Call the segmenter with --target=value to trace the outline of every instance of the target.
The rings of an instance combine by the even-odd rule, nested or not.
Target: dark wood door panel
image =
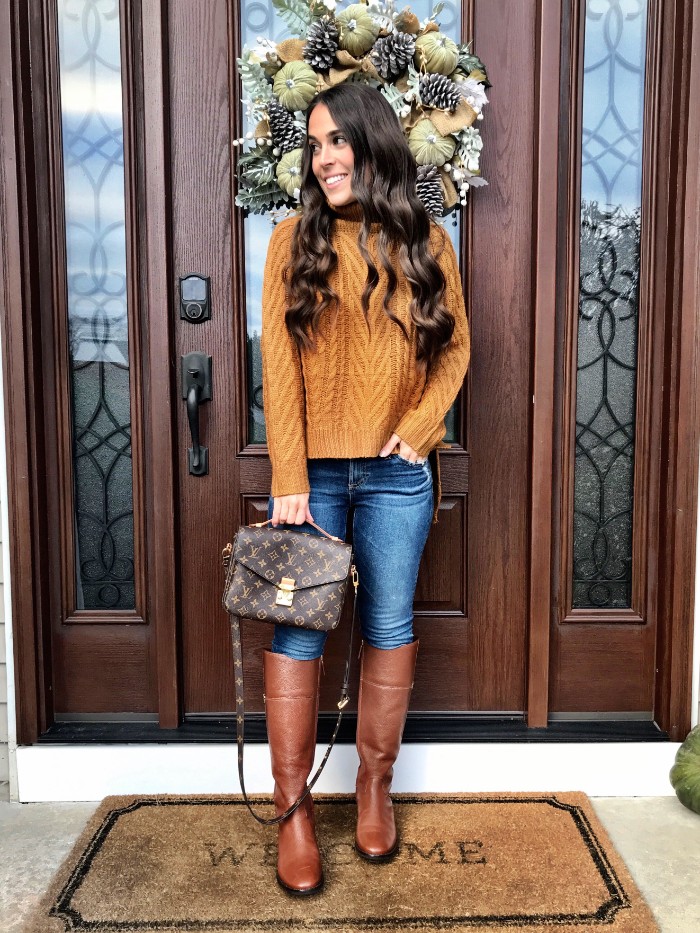
[[[157,686],[155,680],[155,666],[151,648],[152,638],[147,626],[139,625],[126,627],[110,625],[101,626],[93,638],[86,638],[86,632],[81,626],[63,626],[60,639],[56,643],[56,661],[54,685],[56,719],[66,714],[125,712],[135,713],[152,712],[157,706]],[[75,671],[82,672],[78,678],[70,675]]]
[[[560,627],[552,645],[552,673],[550,707],[553,712],[651,712],[653,708],[654,660],[655,656],[653,631],[649,625],[597,625],[568,624]]]
[[[229,98],[230,38],[226,2],[195,3],[185,0],[169,3],[170,94],[171,98],[171,157],[173,268],[175,279],[193,272],[211,277],[211,319],[197,325],[180,319],[178,306],[171,309],[175,355],[172,363],[178,444],[176,461],[178,548],[180,592],[180,643],[184,713],[217,712],[234,708],[230,656],[225,614],[220,603],[223,580],[220,553],[237,519],[237,397],[239,382],[234,357],[231,184],[231,102]],[[196,349],[212,357],[212,400],[199,405],[200,442],[208,449],[208,475],[196,477],[189,472],[187,448],[193,446],[185,403],[181,396],[180,357]]]
[[[438,517],[438,524],[431,527],[421,561],[415,595],[414,608],[417,619],[424,618],[428,624],[435,616],[466,619],[468,602],[467,583],[467,514],[468,500],[467,495],[448,495],[443,492]]]
[[[474,336],[474,353],[460,408],[462,446],[440,454],[444,495],[439,524],[432,528],[421,566],[416,597],[416,634],[422,639],[419,677],[412,710],[522,710],[524,699],[526,539],[529,361],[529,261],[531,159],[520,145],[488,160],[483,170],[499,200],[498,211],[475,198],[465,215],[462,265]],[[229,123],[239,107],[238,76],[234,74],[238,8],[221,0],[203,6],[188,0],[173,0],[169,12],[174,261],[176,276],[195,271],[212,276],[212,320],[196,327],[173,316],[176,333],[175,379],[179,378],[179,355],[198,348],[213,356],[214,398],[201,409],[202,442],[209,448],[210,474],[202,478],[188,476],[186,465],[189,430],[183,402],[177,414],[182,656],[185,715],[233,709],[232,670],[220,600],[221,574],[216,554],[241,521],[265,520],[270,475],[265,446],[247,444],[246,367],[238,365],[246,336],[245,306],[234,297],[246,293],[242,221],[233,207],[231,138],[241,133]],[[529,88],[517,76],[532,71],[532,13],[500,6],[496,14],[481,4],[476,25],[484,56],[495,65],[493,80],[499,96],[486,137],[501,132],[526,140],[532,133],[533,103]],[[322,708],[334,709],[346,652],[346,638],[335,632],[326,649]],[[261,698],[247,688],[259,680],[259,647],[270,642],[271,632],[251,634],[245,646],[247,695],[251,711],[261,709]],[[481,485],[478,504],[471,501],[468,458]],[[508,63],[499,64],[504,28],[509,37]]]

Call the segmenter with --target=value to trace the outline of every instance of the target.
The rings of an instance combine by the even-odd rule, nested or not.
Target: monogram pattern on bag
[[[227,544],[221,553],[227,573],[221,602],[230,614],[236,693],[236,731],[239,780],[245,803],[259,822],[272,825],[285,818],[301,804],[303,794],[282,815],[265,819],[254,812],[246,795],[243,769],[244,719],[243,661],[240,634],[240,617],[325,630],[335,628],[339,622],[352,560],[352,546],[346,543],[306,533],[252,528],[241,525],[231,545]],[[283,576],[294,581],[294,586],[285,592],[292,592],[295,608],[279,605],[276,601]],[[315,781],[326,763],[335,739],[335,733],[311,783]],[[348,698],[344,688],[340,703],[336,733]],[[267,575],[273,568],[267,566],[269,561],[277,562],[278,580]],[[353,585],[357,588],[358,578],[353,568]],[[353,611],[353,628],[357,609],[355,604]],[[300,540],[301,536],[308,537],[309,541]]]
[[[339,624],[352,556],[352,545],[303,532],[242,526],[235,537],[223,597],[223,605],[231,613],[240,617],[330,632]],[[276,601],[283,576],[294,580],[292,606],[280,606]]]

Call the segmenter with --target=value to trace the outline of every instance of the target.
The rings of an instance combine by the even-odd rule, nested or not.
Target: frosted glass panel
[[[631,607],[632,523],[639,286],[642,142],[647,11],[646,0],[588,0],[586,5],[583,102],[579,294],[573,537],[573,607],[627,608]]]
[[[71,386],[75,515],[77,609],[134,609],[134,551],[126,274],[124,168],[119,3],[114,0],[57,0],[67,264],[68,325]]]
[[[273,228],[269,216],[250,214],[244,221],[245,241],[247,313],[247,350],[249,413],[249,442],[254,443],[266,443],[262,391],[262,367],[260,349],[262,276],[269,239]],[[277,16],[271,2],[248,2],[244,1],[242,7],[242,44],[254,49],[258,35],[271,39],[276,43],[293,36],[284,21]],[[443,32],[455,41],[461,42],[461,25],[460,6],[454,3],[445,3],[437,18]],[[410,7],[420,20],[426,19],[432,14],[435,4],[422,0],[417,0]],[[454,442],[458,440],[455,434],[455,403],[445,417],[446,431],[445,442]],[[449,219],[443,226],[450,236],[459,256],[459,220],[455,226]],[[243,136],[255,126],[246,122],[245,106],[242,106]]]

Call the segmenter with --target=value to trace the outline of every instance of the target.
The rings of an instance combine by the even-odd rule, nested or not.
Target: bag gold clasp
[[[291,607],[294,594],[293,588],[295,583],[295,579],[287,577],[283,577],[280,582],[277,596],[275,601],[276,605]]]

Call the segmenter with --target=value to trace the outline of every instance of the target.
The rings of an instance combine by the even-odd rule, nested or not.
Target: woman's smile
[[[347,174],[341,173],[327,177],[324,181],[327,187],[332,188],[336,187],[344,181],[348,176]]]

